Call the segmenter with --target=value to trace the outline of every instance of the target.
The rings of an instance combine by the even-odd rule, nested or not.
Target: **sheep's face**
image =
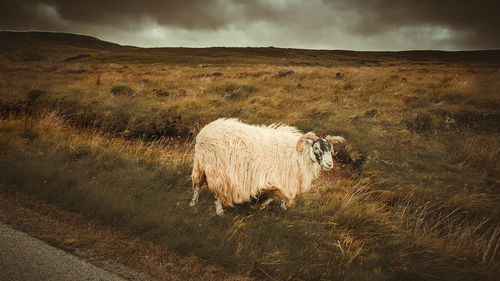
[[[311,143],[310,156],[312,160],[316,162],[323,167],[323,168],[328,170],[333,168],[333,163],[332,152],[333,146],[328,140],[321,138],[320,138],[312,142]]]

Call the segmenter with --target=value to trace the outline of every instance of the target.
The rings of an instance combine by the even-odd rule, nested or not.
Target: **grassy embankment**
[[[8,190],[21,190],[68,209],[184,253],[193,253],[216,264],[262,277],[286,278],[290,276],[307,279],[340,277],[346,279],[465,279],[495,276],[498,272],[498,258],[500,209],[498,192],[499,156],[499,85],[498,60],[468,59],[462,55],[416,53],[421,59],[398,53],[338,53],[275,49],[149,50],[108,46],[66,46],[42,44],[35,50],[28,44],[2,55],[0,98],[4,118],[0,123],[1,176]],[[187,207],[190,195],[190,159],[189,141],[203,125],[219,117],[237,117],[249,123],[267,124],[279,122],[296,126],[302,130],[343,136],[367,157],[360,168],[348,167],[353,176],[344,179],[341,171],[324,176],[315,186],[316,192],[301,197],[296,207],[284,213],[275,206],[262,213],[249,204],[229,210],[226,219],[215,218],[211,197],[204,193],[196,210]]]

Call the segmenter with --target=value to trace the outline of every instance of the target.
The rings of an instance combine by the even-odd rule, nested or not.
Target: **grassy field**
[[[264,279],[419,280],[494,280],[500,273],[499,247],[500,243],[500,51],[462,52],[373,52],[321,51],[267,48],[220,48],[198,49],[172,48],[146,49],[120,46],[86,37],[58,34],[0,32],[0,184],[7,186],[1,192],[24,192],[53,204],[174,250],[183,255],[192,254],[234,272]],[[206,191],[201,194],[199,207],[188,208],[191,190],[192,139],[203,126],[220,117],[235,117],[252,124],[282,123],[295,126],[304,131],[344,136],[361,160],[341,163],[314,183],[313,192],[301,196],[294,208],[284,212],[277,205],[261,212],[254,202],[228,209],[226,218],[216,217],[211,196]]]

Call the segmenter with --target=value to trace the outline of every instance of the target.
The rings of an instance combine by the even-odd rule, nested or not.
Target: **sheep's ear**
[[[304,144],[308,145],[312,145],[313,141],[308,139],[304,139],[303,142]]]
[[[346,143],[346,141],[343,137],[339,136],[331,136],[329,135],[324,138],[327,139],[332,145],[335,144],[342,144]]]

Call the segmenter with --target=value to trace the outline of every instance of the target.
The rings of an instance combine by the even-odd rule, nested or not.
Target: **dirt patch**
[[[114,230],[108,227],[101,225],[96,221],[90,221],[77,214],[59,210],[53,206],[21,193],[9,193],[0,185],[0,220],[17,229],[25,232],[56,247],[81,257],[98,266],[118,274],[129,280],[144,280],[146,275],[140,273],[128,271],[122,264],[141,272],[145,272],[161,280],[251,280],[251,278],[227,273],[215,266],[206,264],[195,256],[181,256],[163,247]]]

